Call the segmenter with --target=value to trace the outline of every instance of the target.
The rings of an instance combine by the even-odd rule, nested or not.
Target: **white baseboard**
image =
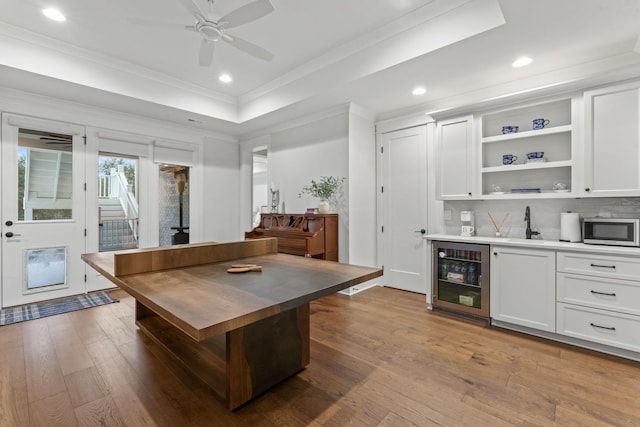
[[[339,293],[344,295],[351,296],[363,291],[379,285],[378,285],[374,283],[365,283],[367,284],[362,284],[350,287],[341,291],[339,291]]]

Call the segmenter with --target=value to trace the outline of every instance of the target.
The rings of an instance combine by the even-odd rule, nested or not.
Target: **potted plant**
[[[330,208],[329,201],[333,199],[341,189],[345,177],[321,176],[319,181],[312,180],[310,184],[303,186],[302,190],[297,197],[302,197],[303,194],[308,194],[316,198],[320,199],[320,202],[318,210],[321,213],[328,213]]]

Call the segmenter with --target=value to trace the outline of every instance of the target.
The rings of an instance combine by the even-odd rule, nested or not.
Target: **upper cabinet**
[[[473,157],[472,131],[473,117],[470,115],[454,119],[439,121],[437,125],[436,150],[437,167],[436,178],[436,188],[437,198],[443,200],[451,200],[470,199],[474,196],[473,191],[473,183],[475,178],[472,161]]]
[[[585,141],[585,195],[614,197],[619,196],[640,196],[640,81],[585,92],[585,114],[586,118]]]
[[[480,166],[481,198],[485,199],[500,198],[534,198],[575,197],[574,140],[574,100],[567,98],[489,113],[481,116],[480,154],[479,159]]]
[[[437,173],[436,177],[437,195],[440,200],[565,198],[588,197],[640,197],[640,80],[545,100],[496,110],[489,110],[458,118],[439,121],[437,127]]]

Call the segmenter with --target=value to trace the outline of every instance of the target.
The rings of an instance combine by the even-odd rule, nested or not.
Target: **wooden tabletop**
[[[383,270],[278,253],[274,253],[164,270],[118,275],[114,275],[114,253],[109,253],[83,254],[85,261],[139,301],[197,341],[248,325],[262,319],[382,275]],[[231,265],[240,263],[255,264],[263,266],[262,272],[251,272],[239,274],[231,274],[226,271]]]

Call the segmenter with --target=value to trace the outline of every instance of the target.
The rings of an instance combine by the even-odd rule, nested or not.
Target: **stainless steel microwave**
[[[583,240],[585,244],[597,244],[604,245],[625,246],[640,247],[640,219],[604,218],[585,218],[583,224]]]

